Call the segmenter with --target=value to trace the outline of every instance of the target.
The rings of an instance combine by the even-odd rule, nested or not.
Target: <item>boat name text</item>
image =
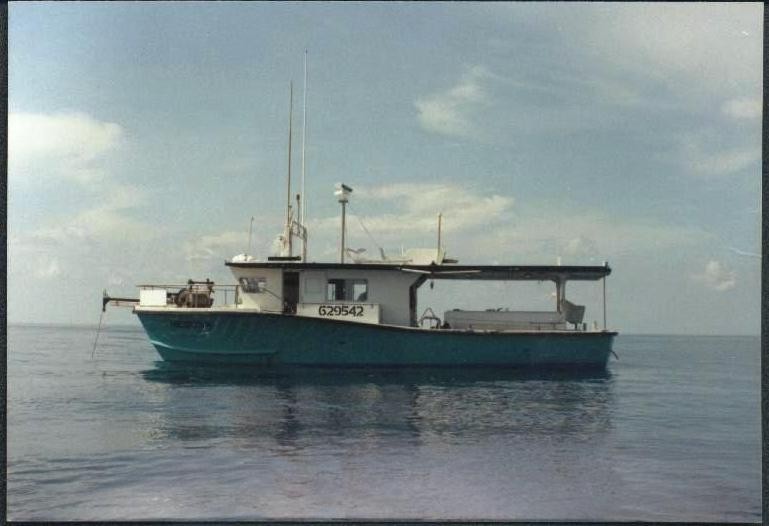
[[[317,312],[319,316],[345,316],[362,317],[364,312],[363,306],[357,305],[350,306],[348,305],[320,305]]]

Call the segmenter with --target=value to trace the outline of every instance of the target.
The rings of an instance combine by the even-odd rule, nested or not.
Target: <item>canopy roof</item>
[[[513,281],[580,280],[590,281],[598,280],[610,274],[611,270],[608,264],[604,266],[520,265],[421,265],[374,263],[308,263],[293,261],[239,262],[226,261],[227,266],[238,268],[276,268],[293,271],[312,270],[364,270],[371,271],[394,270],[419,274],[431,279],[482,280]]]

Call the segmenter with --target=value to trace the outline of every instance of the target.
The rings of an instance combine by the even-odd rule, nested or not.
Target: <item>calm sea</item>
[[[761,521],[760,339],[747,337],[619,336],[608,372],[576,375],[523,373],[507,370],[340,371],[272,373],[244,368],[216,369],[162,364],[140,328],[103,328],[95,359],[90,359],[95,329],[43,326],[10,326],[8,338],[8,518],[15,520],[338,518],[590,519],[664,521]]]

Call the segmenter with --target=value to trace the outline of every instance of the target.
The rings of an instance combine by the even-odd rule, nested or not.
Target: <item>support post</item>
[[[344,264],[345,258],[345,244],[346,222],[346,207],[349,197],[353,190],[342,183],[339,183],[336,187],[335,194],[338,198],[338,202],[342,205],[342,213],[340,257],[340,262]]]
[[[604,276],[602,280],[603,284],[603,325],[604,331],[607,330],[606,297],[606,276]],[[604,262],[604,266],[608,266],[608,262]]]

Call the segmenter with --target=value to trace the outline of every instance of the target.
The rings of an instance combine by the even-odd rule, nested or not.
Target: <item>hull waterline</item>
[[[606,368],[615,332],[549,331],[486,332],[421,329],[276,314],[246,312],[198,311],[184,312],[140,311],[136,312],[150,339],[160,355],[165,361],[222,364],[329,366],[353,367],[358,366],[495,366],[518,367],[577,367]]]

